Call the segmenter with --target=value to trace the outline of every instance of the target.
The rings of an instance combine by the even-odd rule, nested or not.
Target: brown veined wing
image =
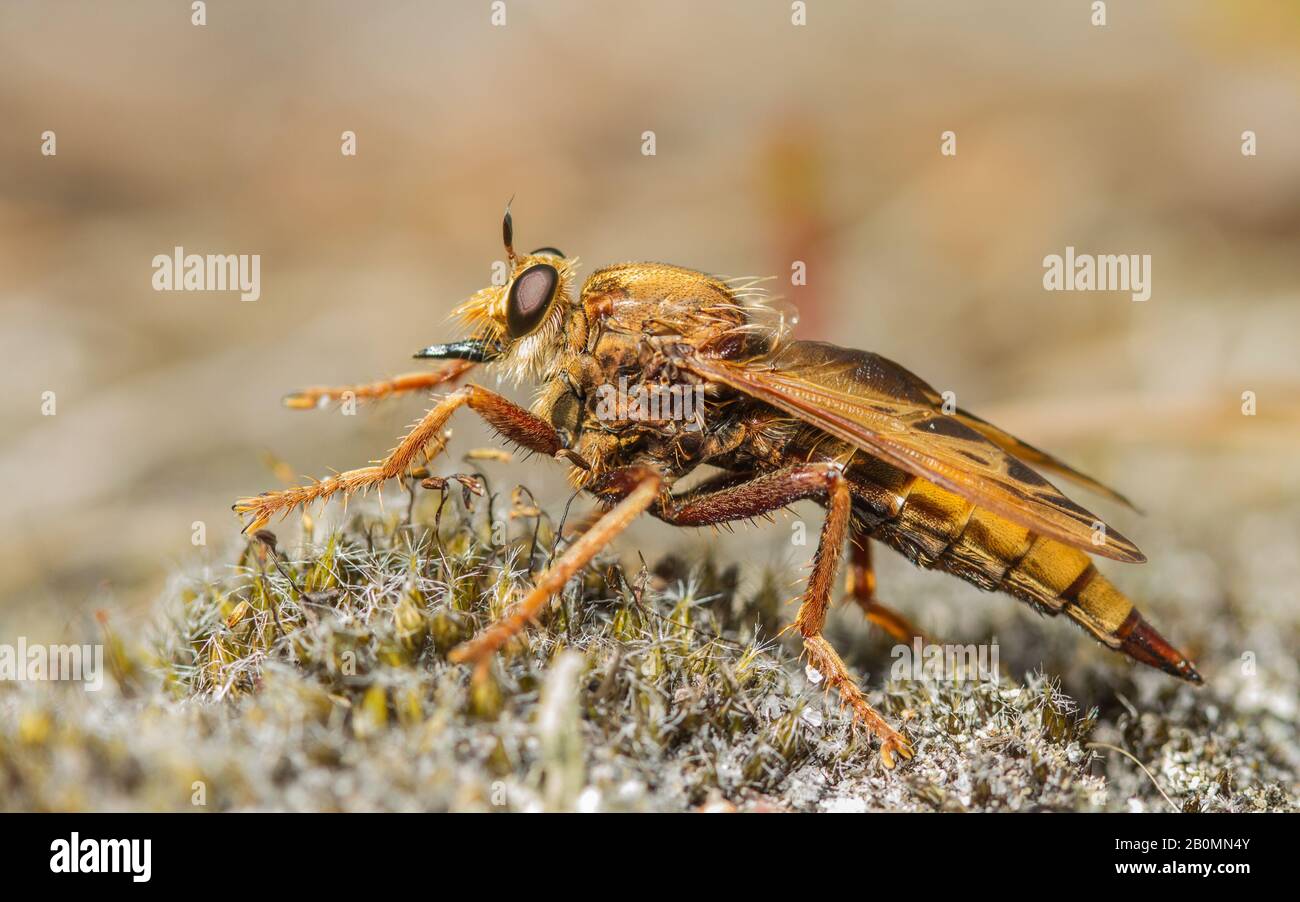
[[[959,407],[952,415],[1009,454],[1030,465],[1059,475],[1138,512],[1136,505],[1121,493],[1080,472],[1053,456],[1004,431],[998,427]],[[937,409],[942,412],[941,398]]]
[[[1100,487],[1098,483],[971,415],[951,416],[942,413],[940,396],[918,376],[878,355],[819,342],[790,341],[770,355],[746,361],[730,361],[687,351],[677,363],[681,368],[765,402],[910,473],[930,481],[1035,532],[1090,552],[1130,563],[1147,560],[1130,540],[1108,526],[1099,534],[1093,527],[1103,521],[1068,498],[1007,448],[1028,448],[1038,464]],[[1095,534],[1105,538],[1101,545],[1094,541]]]

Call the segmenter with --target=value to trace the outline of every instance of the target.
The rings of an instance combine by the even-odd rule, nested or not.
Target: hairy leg
[[[860,721],[882,741],[881,752],[883,764],[892,768],[896,754],[911,758],[909,743],[874,710],[852,678],[842,660],[822,635],[831,598],[834,575],[849,526],[851,503],[850,488],[838,465],[827,463],[813,463],[794,466],[713,491],[693,492],[679,498],[663,497],[649,511],[661,520],[679,526],[704,526],[761,516],[807,498],[823,498],[827,507],[827,515],[801,606],[789,629],[800,632],[810,664],[826,681],[828,688],[835,688]],[[592,489],[599,495],[619,497],[626,491],[625,477],[612,473]]]
[[[563,453],[559,435],[549,424],[494,392],[471,383],[444,397],[406,434],[388,456],[372,465],[339,473],[311,484],[239,499],[233,507],[237,514],[252,516],[244,532],[260,529],[276,514],[286,515],[296,508],[341,493],[345,498],[358,491],[364,491],[407,473],[422,453],[427,458],[441,450],[443,427],[454,411],[467,405],[509,440],[535,452],[555,456]]]
[[[448,658],[454,662],[474,662],[482,665],[506,642],[524,628],[553,596],[599,552],[658,499],[661,482],[660,477],[652,471],[637,468],[634,472],[637,482],[614,507],[607,511],[538,578],[534,586],[512,611],[482,631],[478,636],[452,650]]]
[[[369,401],[421,390],[429,390],[458,378],[474,366],[473,361],[453,360],[444,363],[432,370],[403,374],[372,382],[343,386],[312,386],[286,395],[283,400],[284,405],[293,409],[307,410],[324,406],[330,402],[343,400],[348,394],[357,401]]]
[[[901,614],[882,604],[876,598],[876,580],[873,567],[869,534],[856,528],[851,529],[850,542],[851,556],[850,565],[847,571],[846,587],[849,595],[862,609],[868,621],[882,628],[886,633],[899,642],[910,645],[917,636],[924,642],[928,641],[923,633]]]

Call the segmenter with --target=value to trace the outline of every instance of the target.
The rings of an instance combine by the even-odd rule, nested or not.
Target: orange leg
[[[240,499],[232,508],[239,514],[252,516],[244,532],[259,530],[276,514],[286,515],[296,508],[341,493],[345,498],[358,491],[364,491],[407,473],[422,453],[426,458],[442,449],[442,429],[454,411],[463,406],[469,406],[508,439],[533,451],[553,456],[571,453],[562,449],[559,436],[549,424],[495,392],[470,384],[444,397],[408,432],[388,456],[370,466],[347,471],[310,484]]]
[[[471,369],[476,364],[463,360],[453,360],[442,364],[434,370],[410,373],[368,383],[345,386],[312,386],[286,395],[283,400],[284,405],[293,409],[314,409],[335,401],[341,401],[348,394],[357,401],[370,401],[410,392],[432,389],[442,384],[453,381]]]
[[[907,740],[889,725],[870,705],[865,696],[849,674],[842,660],[822,634],[831,598],[833,577],[843,546],[851,514],[851,496],[848,484],[838,468],[826,470],[827,515],[803,602],[791,627],[802,634],[810,666],[824,678],[829,688],[837,688],[841,697],[870,731],[881,738],[881,760],[888,769],[894,767],[896,754],[911,759],[912,753]]]
[[[923,643],[928,642],[926,636],[903,615],[878,602],[876,598],[876,580],[872,563],[870,537],[864,532],[854,529],[850,537],[851,559],[847,573],[846,586],[849,595],[862,609],[868,621],[880,627],[889,635],[900,643],[910,645],[916,637],[920,637]]]
[[[835,688],[860,722],[881,739],[882,762],[892,768],[896,755],[911,758],[909,743],[871,707],[840,658],[822,634],[831,598],[834,575],[845,540],[851,512],[851,497],[848,484],[837,464],[813,463],[791,467],[711,491],[704,487],[679,497],[661,497],[650,513],[668,523],[683,526],[703,526],[750,518],[781,509],[803,498],[822,498],[827,506],[827,516],[799,612],[788,630],[796,630],[801,634],[810,666],[824,678],[828,688]],[[623,488],[606,480],[598,481],[592,490],[598,494],[621,495]]]
[[[636,470],[638,482],[623,498],[567,549],[563,555],[538,578],[535,585],[512,611],[482,631],[478,636],[452,650],[448,658],[454,663],[473,662],[483,666],[492,654],[536,617],[546,603],[601,550],[658,499],[662,479],[651,470]]]

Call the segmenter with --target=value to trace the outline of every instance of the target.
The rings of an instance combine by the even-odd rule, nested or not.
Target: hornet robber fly
[[[883,764],[913,755],[907,740],[873,709],[822,632],[847,539],[850,595],[871,621],[907,644],[918,631],[876,598],[870,539],[890,546],[921,567],[945,570],[985,590],[1003,591],[1050,615],[1064,614],[1106,646],[1189,682],[1202,682],[1194,665],[1147,622],[1129,599],[1094,567],[1090,554],[1133,563],[1146,560],[1136,545],[1060,492],[1038,470],[1063,477],[1125,504],[1124,497],[960,407],[945,413],[943,398],[921,378],[879,355],[820,342],[790,339],[787,313],[753,286],[664,263],[622,263],[594,271],[575,294],[577,260],[551,247],[516,255],[509,207],[502,225],[510,279],[477,292],[454,311],[471,333],[465,340],[429,346],[414,356],[442,361],[438,368],[365,385],[309,388],[285,399],[292,408],[311,408],[344,396],[369,399],[449,385],[479,365],[495,368],[515,384],[528,381],[540,386],[529,410],[478,384],[468,383],[441,397],[383,460],[306,485],[244,498],[233,509],[249,518],[247,532],[310,502],[378,487],[442,450],[444,426],[455,411],[467,406],[515,446],[568,463],[571,482],[596,497],[605,511],[539,578],[512,611],[451,652],[451,660],[483,665],[596,555],[643,512],[676,526],[701,527],[760,517],[810,498],[827,512],[800,607],[789,629],[801,637],[807,661],[880,742]],[[620,381],[652,394],[683,386],[704,401],[691,418],[665,416],[651,405],[599,406],[600,388]],[[702,464],[720,472],[692,489],[674,492],[673,485]]]

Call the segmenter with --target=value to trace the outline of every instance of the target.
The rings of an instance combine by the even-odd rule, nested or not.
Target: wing
[[[1121,493],[1078,471],[1054,456],[1023,441],[970,412],[958,408],[954,415],[960,421],[1009,454],[1035,467],[1054,473],[1140,513],[1136,505]],[[942,413],[941,402],[937,409]]]
[[[1145,557],[1132,542],[1107,525],[1102,545],[1094,543],[1094,526],[1100,519],[1068,498],[1016,456],[999,445],[1017,440],[983,422],[944,414],[936,407],[937,393],[920,378],[877,355],[818,342],[792,341],[773,355],[740,363],[687,353],[677,363],[678,367],[767,403],[912,474],[931,481],[1037,533],[1096,554],[1128,562],[1145,562]],[[997,436],[985,436],[976,423]]]

